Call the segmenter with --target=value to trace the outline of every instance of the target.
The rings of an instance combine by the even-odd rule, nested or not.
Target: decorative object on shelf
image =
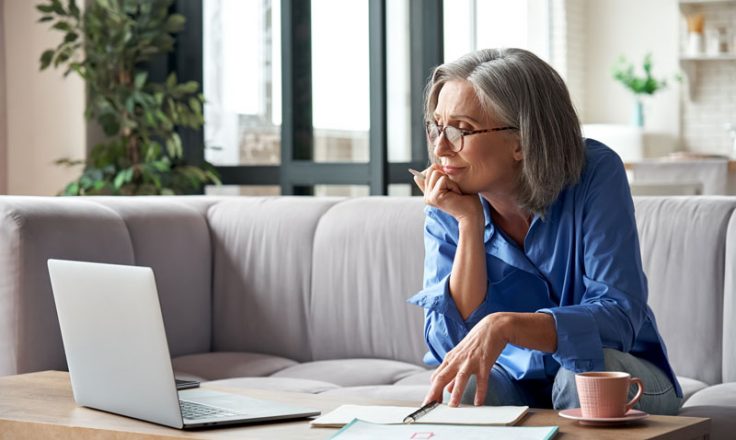
[[[730,154],[731,158],[732,158],[736,159],[736,124],[732,123],[727,123],[723,126],[729,134],[731,138],[732,142],[732,145]]]
[[[687,49],[686,53],[690,56],[698,56],[702,54],[704,50],[704,38],[703,34],[704,30],[704,13],[697,13],[686,16],[688,30]]]
[[[202,104],[204,100],[196,81],[179,83],[173,73],[162,83],[151,82],[142,65],[156,56],[172,52],[174,43],[174,35],[184,28],[185,16],[169,13],[173,0],[142,1],[134,0],[93,0],[81,11],[74,1],[48,0],[36,6],[43,15],[39,22],[52,24],[51,28],[64,33],[63,41],[55,48],[44,51],[40,58],[40,68],[66,66],[64,77],[73,71],[84,80],[87,88],[86,119],[95,119],[103,129],[106,139],[92,148],[86,160],[59,159],[56,164],[71,166],[85,164],[81,177],[67,185],[62,195],[164,195],[200,193],[204,185],[221,183],[215,169],[206,162],[200,165],[187,164],[183,158],[183,147],[177,128],[199,129],[203,125]]]
[[[658,91],[666,88],[667,84],[666,79],[657,79],[652,76],[652,55],[649,53],[645,55],[642,65],[644,76],[637,76],[634,65],[631,63],[622,55],[612,69],[612,74],[614,78],[621,83],[635,95],[635,105],[631,123],[639,127],[644,127],[644,110],[642,97],[647,95],[652,96]],[[679,76],[675,76],[675,80],[679,80]]]

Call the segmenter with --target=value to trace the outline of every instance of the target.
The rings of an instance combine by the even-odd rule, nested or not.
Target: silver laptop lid
[[[178,428],[183,425],[153,271],[150,268],[49,259],[48,265],[75,401],[81,405]]]

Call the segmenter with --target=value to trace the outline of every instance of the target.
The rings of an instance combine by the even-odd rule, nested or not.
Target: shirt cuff
[[[604,371],[604,358],[602,344],[597,324],[594,318],[586,308],[571,306],[558,307],[541,309],[536,312],[546,313],[552,315],[555,321],[557,336],[557,350],[552,356],[562,367],[575,373],[589,371]]]
[[[425,288],[407,300],[408,303],[416,305],[443,315],[447,318],[464,327],[466,325],[459,312],[455,303],[450,294],[449,285],[450,273],[436,284]]]

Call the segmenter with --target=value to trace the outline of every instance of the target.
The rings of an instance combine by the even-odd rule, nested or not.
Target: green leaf
[[[54,54],[54,50],[50,49],[45,51],[44,51],[42,55],[41,54],[40,63],[41,63],[40,70],[44,70],[49,66],[53,59]]]
[[[78,34],[74,32],[70,32],[68,33],[67,33],[64,39],[64,43],[70,43],[76,41],[78,37]]]
[[[55,18],[52,16],[43,16],[37,21],[40,23],[51,21]]]
[[[75,195],[73,196],[79,195],[79,183],[76,181],[69,183],[66,187],[64,191],[64,195]]]
[[[180,14],[173,14],[169,16],[164,27],[167,32],[172,33],[176,33],[181,31],[184,27],[186,20],[184,16]]]
[[[145,72],[139,72],[135,74],[135,80],[133,81],[136,89],[142,89],[143,87],[146,83],[146,79],[148,79],[148,72],[143,71]]]
[[[72,29],[71,25],[67,22],[61,21],[59,21],[52,26],[53,29],[59,30],[67,32],[71,32],[73,30]]]
[[[60,1],[61,0],[51,0],[51,5],[53,12],[54,12],[60,15],[67,15],[67,14],[62,5]]]
[[[69,0],[69,3],[68,8],[70,13],[74,18],[79,19],[81,14],[80,15],[80,10],[76,4],[76,0]]]
[[[121,170],[123,171],[118,172],[113,182],[115,189],[120,189],[124,183],[125,181],[126,170]]]
[[[195,81],[188,81],[188,82],[181,84],[178,86],[178,90],[180,93],[187,94],[191,94],[196,93],[199,87],[199,84]]]
[[[54,8],[50,5],[42,4],[38,4],[40,5],[36,5],[36,9],[41,12],[45,14],[49,14],[54,13]]]
[[[176,74],[173,72],[169,74],[166,80],[166,86],[169,88],[174,88],[176,84],[177,80]]]

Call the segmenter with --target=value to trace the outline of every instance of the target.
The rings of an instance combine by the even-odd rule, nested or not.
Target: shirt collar
[[[515,244],[511,243],[506,237],[497,230],[492,220],[489,202],[481,195],[479,195],[483,209],[484,217],[484,240],[486,251],[490,254],[513,266],[530,273],[538,275],[539,271],[529,259],[522,249]],[[537,213],[533,214],[529,230],[531,232],[537,222],[541,221],[540,217]]]

